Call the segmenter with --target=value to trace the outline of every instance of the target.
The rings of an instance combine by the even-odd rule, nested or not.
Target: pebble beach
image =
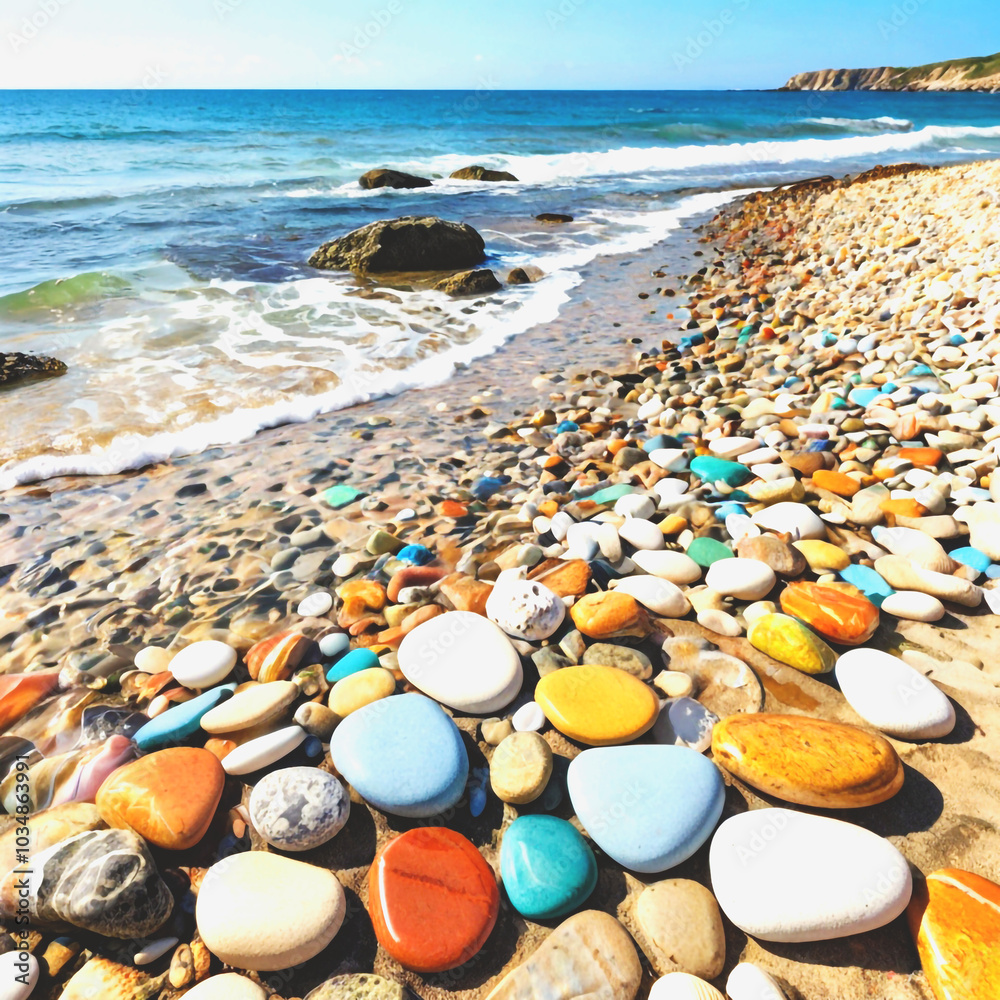
[[[57,478],[10,488],[0,498],[0,918],[0,999],[507,1000],[862,1000],[983,1000],[1000,995],[1000,590],[1000,405],[1000,163],[926,167],[910,164],[743,194],[648,250],[593,260],[558,317],[460,369],[446,383],[261,432],[248,441],[113,476]]]

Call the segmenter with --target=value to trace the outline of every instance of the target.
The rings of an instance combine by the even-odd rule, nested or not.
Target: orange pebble
[[[557,502],[553,500],[542,501],[538,506],[539,513],[545,516],[550,517],[554,516],[559,510],[559,506]]]
[[[915,466],[926,467],[938,467],[943,457],[943,453],[939,449],[927,447],[905,447],[900,449],[896,457],[909,461]]]
[[[842,497],[849,498],[859,491],[860,483],[852,477],[843,473],[822,469],[816,471],[812,477],[813,484],[818,488],[826,490]]]
[[[402,627],[396,626],[377,633],[377,641],[393,649],[397,648],[404,637],[406,633]]]
[[[440,507],[440,512],[443,516],[451,518],[461,518],[466,516],[468,512],[468,508],[465,504],[451,500],[444,500]]]
[[[911,498],[886,499],[879,505],[881,510],[887,514],[911,518],[918,518],[927,513],[927,508]]]
[[[384,586],[376,581],[363,579],[350,581],[339,588],[337,592],[339,597],[346,603],[355,600],[363,602],[364,607],[374,610],[381,610],[386,604],[386,591]]]
[[[207,740],[203,748],[213,754],[220,762],[231,752],[237,747],[237,743],[233,740],[214,737]]]
[[[625,439],[614,439],[609,442],[607,446],[608,451],[613,455],[617,454],[621,450],[631,443]]]

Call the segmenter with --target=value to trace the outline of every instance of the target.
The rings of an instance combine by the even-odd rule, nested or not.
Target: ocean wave
[[[0,318],[22,319],[53,310],[67,308],[112,297],[125,296],[131,289],[131,283],[124,277],[106,271],[81,273],[68,278],[50,279],[27,289],[0,297]]]
[[[872,118],[861,119],[837,117],[819,117],[802,119],[806,123],[859,132],[909,132],[913,130],[914,124],[911,120],[894,118],[889,116],[880,116]]]

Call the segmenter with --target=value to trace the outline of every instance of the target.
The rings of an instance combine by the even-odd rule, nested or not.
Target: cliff
[[[851,69],[828,69],[801,73],[794,76],[780,89],[793,91],[810,90],[835,91],[858,90],[935,91],[971,91],[1000,92],[1000,53],[990,56],[951,60],[914,67],[886,67]]]

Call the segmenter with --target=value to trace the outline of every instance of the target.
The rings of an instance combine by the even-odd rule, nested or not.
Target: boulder
[[[446,270],[474,266],[485,258],[485,243],[479,233],[468,225],[446,221],[432,216],[421,217],[410,216],[396,219],[377,221],[323,245],[308,260],[309,265],[320,269],[368,272],[392,272]]]
[[[491,269],[476,269],[458,273],[442,280],[433,286],[435,290],[444,292],[452,296],[480,295],[499,290],[502,286]]]
[[[366,189],[374,189],[386,187],[397,189],[421,188],[431,186],[432,180],[392,169],[383,168],[370,170],[359,178],[359,185]]]
[[[518,178],[509,172],[492,170],[479,165],[473,165],[456,171],[449,175],[451,179],[475,181],[497,182],[506,181],[518,182]]]
[[[518,267],[511,270],[507,277],[508,284],[517,285],[527,284],[531,283],[531,278],[523,268]]]
[[[570,215],[557,213],[542,213],[535,216],[536,221],[553,224],[562,224],[574,222],[574,217]]]
[[[12,385],[19,382],[63,375],[68,368],[65,363],[55,358],[24,354],[20,352],[0,353],[0,386]]]

